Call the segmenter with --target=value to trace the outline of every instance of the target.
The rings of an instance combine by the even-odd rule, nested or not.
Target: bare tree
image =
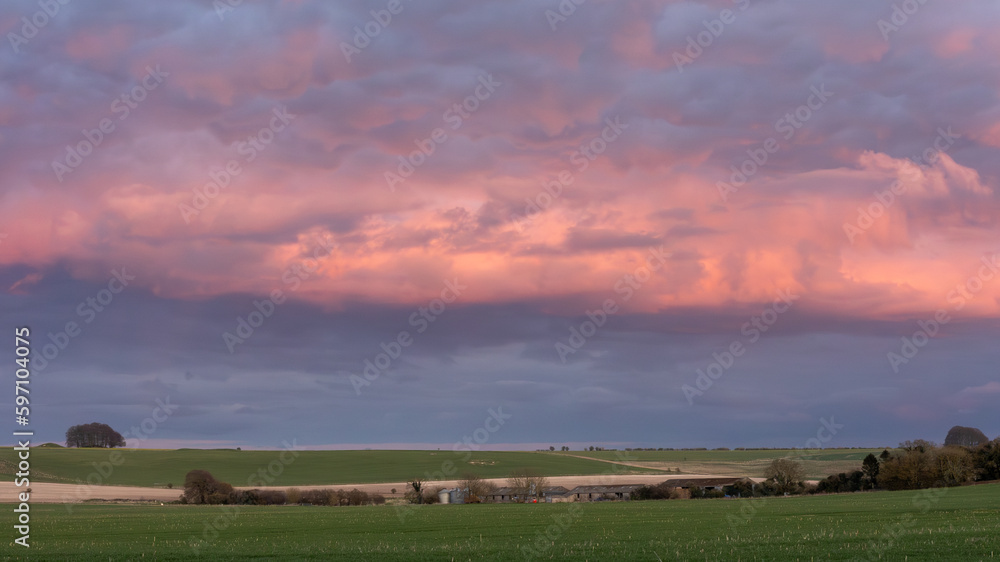
[[[800,463],[786,458],[776,459],[765,469],[764,476],[775,484],[778,492],[782,493],[791,492],[795,490],[801,482],[803,475],[803,470]]]
[[[489,496],[495,492],[496,486],[473,473],[466,473],[463,478],[459,483],[459,487],[466,490],[467,495],[465,501],[467,503],[480,503],[488,501]]]
[[[404,494],[404,497],[411,503],[422,504],[424,499],[422,492],[424,481],[418,477],[409,482],[411,489]]]
[[[516,501],[520,503],[531,501],[536,498],[541,497],[544,489],[548,483],[546,478],[529,469],[521,469],[511,473],[507,480],[508,485],[512,490],[512,494],[516,497]]]
[[[206,470],[193,470],[188,472],[185,478],[183,496],[187,503],[198,504],[221,504],[228,503],[232,500],[233,488],[230,484],[217,480]]]

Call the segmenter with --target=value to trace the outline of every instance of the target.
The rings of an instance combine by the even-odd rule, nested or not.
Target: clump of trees
[[[954,426],[949,431],[944,442],[944,446],[953,446],[976,447],[987,443],[991,440],[980,430],[976,428],[960,426]]]
[[[891,455],[881,463],[877,480],[880,487],[890,490],[909,490],[936,487],[957,486],[976,480],[981,471],[976,462],[977,457],[969,448],[954,446],[940,447],[925,443],[917,446],[904,447],[902,451]]]
[[[72,426],[67,430],[65,435],[67,447],[100,447],[105,448],[126,447],[126,442],[122,435],[106,424],[96,423],[92,423]]]
[[[959,445],[947,444],[943,446],[921,439],[900,443],[898,450],[891,453],[887,450],[877,457],[870,453],[863,461],[861,470],[830,476],[819,483],[815,492],[850,492],[873,489],[906,490],[958,486],[975,481],[1000,480],[1000,438],[991,441],[978,437],[979,429],[956,427],[949,432],[951,442],[978,443],[978,445]],[[972,433],[963,430],[974,429]]]

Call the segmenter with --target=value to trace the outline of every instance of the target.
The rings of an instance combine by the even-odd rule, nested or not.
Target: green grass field
[[[715,451],[678,450],[672,451],[630,451],[558,452],[553,454],[591,458],[599,460],[624,462],[656,470],[678,469],[684,473],[761,477],[770,461],[776,458],[786,457],[794,459],[802,464],[807,478],[820,479],[830,475],[859,469],[863,459],[869,453],[880,454],[884,449],[827,449],[821,450],[771,449],[773,450]]]
[[[453,479],[471,471],[485,478],[503,478],[515,469],[530,468],[548,476],[605,474],[613,469],[620,474],[665,474],[665,478],[675,476],[667,471],[677,469],[688,474],[712,474],[760,477],[772,458],[793,457],[802,463],[808,478],[824,478],[830,474],[858,469],[864,456],[878,449],[831,449],[806,453],[795,450],[725,451],[539,452],[475,452],[469,460],[451,451],[298,451],[299,455],[273,483],[279,486],[330,485],[403,481],[414,477],[440,473],[446,460],[454,463]],[[146,486],[173,484],[179,486],[188,470],[205,468],[221,479],[237,485],[244,485],[250,476],[279,458],[279,451],[187,450],[138,450],[120,449],[124,461],[106,478],[102,478],[102,484]],[[96,449],[71,449],[56,447],[37,447],[32,450],[32,481],[72,483],[85,480],[97,470],[94,465],[108,462],[111,451]],[[7,449],[0,456],[0,479],[13,480],[13,452]],[[635,464],[640,467],[626,469],[611,462]]]
[[[603,461],[532,452],[475,452],[467,463],[464,456],[450,451],[299,451],[299,456],[283,468],[281,475],[271,484],[276,486],[327,485],[362,483],[396,482],[441,472],[446,461],[454,463],[452,478],[458,478],[467,472],[473,472],[485,478],[506,477],[515,469],[531,468],[546,476],[607,474],[614,466]],[[246,484],[248,478],[279,458],[279,451],[189,450],[139,450],[119,449],[124,462],[114,468],[109,477],[102,479],[101,484],[145,486],[172,484],[181,486],[188,471],[195,469],[208,470],[217,478],[237,486]],[[108,463],[111,450],[97,449],[33,448],[31,452],[32,481],[72,483],[85,480],[98,469],[93,464]],[[0,455],[0,478],[13,480],[15,458],[12,450],[8,449]],[[654,469],[634,469],[633,473],[660,473]]]
[[[664,560],[990,560],[1000,556],[1000,484],[914,492],[884,492],[752,500],[682,500],[647,502],[604,502],[584,504],[505,504],[420,506],[409,509],[391,506],[348,507],[246,507],[234,514],[219,506],[78,505],[70,512],[62,505],[33,505],[30,553],[10,543],[3,554],[31,559],[115,560],[146,558],[162,560],[264,560],[268,559],[407,560]],[[538,540],[547,531],[553,538]]]

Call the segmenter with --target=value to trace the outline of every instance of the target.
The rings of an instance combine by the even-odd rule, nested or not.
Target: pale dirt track
[[[30,501],[34,503],[71,503],[89,500],[125,500],[172,501],[178,499],[181,493],[179,489],[115,486],[94,486],[53,483],[32,483]],[[644,484],[654,484],[673,478],[719,477],[711,474],[660,474],[656,475],[614,475],[558,476],[547,478],[549,485],[570,488],[582,485]],[[265,489],[286,490],[291,487],[302,490],[313,489],[357,489],[370,493],[378,493],[390,497],[394,497],[390,490],[396,489],[395,497],[401,497],[408,487],[406,482],[391,483],[270,487]],[[17,502],[17,494],[25,491],[25,487],[17,488],[12,481],[0,482],[0,503]],[[451,487],[457,486],[458,480],[426,482],[426,488]],[[498,486],[506,486],[506,479],[487,479]]]

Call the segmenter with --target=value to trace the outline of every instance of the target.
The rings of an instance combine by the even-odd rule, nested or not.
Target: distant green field
[[[794,459],[802,464],[807,479],[821,479],[832,474],[860,469],[863,458],[870,453],[880,454],[884,449],[831,449],[815,450],[787,449],[737,451],[739,450],[703,451],[694,450],[656,451],[599,451],[561,452],[556,454],[627,463],[650,469],[675,470],[689,474],[710,474],[761,477],[771,460],[784,457]]]
[[[78,505],[70,512],[61,505],[33,505],[30,552],[9,542],[3,553],[29,559],[115,560],[145,558],[164,560],[265,560],[276,559],[317,560],[641,560],[985,560],[1000,557],[1000,484],[915,492],[885,492],[756,500],[686,500],[576,504],[504,504],[419,506],[406,511],[395,506],[345,507],[246,507],[234,514],[223,507],[190,506]],[[552,538],[538,539],[546,531]]]
[[[830,461],[855,460],[860,463],[868,453],[880,454],[884,449],[832,449],[814,450],[786,449],[748,450],[684,450],[662,451],[583,451],[558,452],[553,454],[581,456],[612,461],[621,461],[624,456],[628,462],[634,461],[649,462],[672,462],[695,461],[720,462],[737,462],[790,457],[806,460],[821,460]]]
[[[614,467],[607,462],[535,452],[475,452],[470,459],[450,451],[297,451],[299,456],[286,466],[279,463],[281,451],[187,450],[139,450],[115,449],[125,461],[114,467],[109,477],[100,479],[100,484],[146,486],[173,484],[180,487],[188,470],[207,469],[217,478],[237,486],[246,485],[248,478],[262,469],[267,472],[272,462],[282,470],[271,485],[278,486],[397,482],[428,474],[457,479],[469,471],[485,478],[504,478],[516,469],[529,468],[547,476],[570,475],[587,475],[608,473]],[[106,473],[112,450],[51,448],[36,448],[31,451],[32,481],[74,483],[86,480],[102,467]],[[7,449],[0,456],[0,478],[13,481],[13,450]],[[452,475],[444,474],[446,462],[454,463]],[[661,471],[634,469],[633,473],[657,473]]]

